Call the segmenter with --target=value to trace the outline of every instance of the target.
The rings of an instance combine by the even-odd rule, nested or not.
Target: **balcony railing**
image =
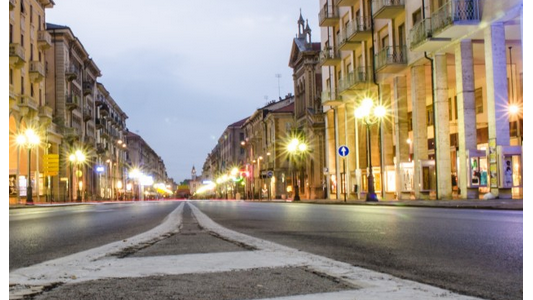
[[[29,96],[25,95],[21,95],[19,98],[18,106],[21,107],[27,107],[35,111],[37,111],[39,106],[38,102]]]
[[[78,97],[74,95],[66,95],[66,105],[67,109],[72,110],[78,108],[79,104],[78,103]]]
[[[66,68],[65,73],[65,75],[69,81],[75,80],[78,76],[79,71],[77,67],[73,64],[71,64]]]
[[[339,12],[337,7],[329,5],[324,5],[324,7],[320,10],[319,15],[319,26],[326,27],[330,27],[336,25],[339,21]]]
[[[371,18],[367,17],[360,17],[360,18],[353,20],[349,22],[346,28],[346,37],[348,41],[355,42],[360,42],[365,40],[371,37]]]
[[[461,37],[470,31],[478,29],[480,20],[479,4],[478,0],[452,0],[449,1],[432,14],[431,17],[423,20],[412,28],[409,34],[410,42],[409,46],[411,50],[420,51],[433,51],[446,44],[448,44]]]
[[[342,102],[341,98],[337,90],[332,90],[329,88],[325,89],[327,90],[322,91],[321,96],[321,101],[323,105],[327,105],[334,106],[341,104]]]
[[[50,48],[52,44],[52,40],[51,35],[48,31],[44,30],[40,30],[39,32],[38,30],[38,44],[41,49],[46,49]]]
[[[83,81],[83,93],[84,95],[88,95],[92,93],[93,91],[94,83],[91,81]]]
[[[10,65],[19,68],[23,66],[26,61],[25,56],[24,49],[20,44],[16,43],[11,43],[9,47]]]
[[[431,37],[431,19],[425,19],[413,26],[413,27],[409,33],[410,47],[411,51],[412,50],[421,44],[429,38]]]
[[[322,66],[334,66],[340,64],[341,60],[341,58],[340,51],[330,48],[321,51],[319,55],[319,64]]]
[[[92,113],[92,109],[90,107],[86,106],[83,111],[83,117],[84,121],[88,121],[92,119],[93,114]]]
[[[38,82],[42,81],[45,77],[45,71],[44,66],[41,62],[37,61],[31,61],[29,66],[29,70],[30,80],[35,83]]]
[[[40,107],[39,108],[39,115],[40,119],[45,119],[52,120],[53,116],[53,108],[47,105],[45,105]]]
[[[480,20],[479,4],[477,0],[450,0],[431,15],[431,27],[432,35],[436,36],[447,27],[456,23],[461,24],[474,22],[477,24]]]
[[[405,46],[387,46],[378,52],[375,56],[376,71],[381,72],[395,72],[407,65],[407,51]]]
[[[371,68],[364,67],[360,67],[355,71],[348,73],[346,77],[340,80],[339,81],[339,91],[341,94],[353,90],[359,90],[365,88],[367,83],[371,81],[372,75]]]
[[[393,19],[403,11],[405,10],[405,5],[404,0],[372,0],[372,14],[375,19]]]

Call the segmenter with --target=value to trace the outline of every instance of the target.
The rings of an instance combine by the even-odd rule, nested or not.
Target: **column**
[[[387,116],[382,120],[381,127],[381,142],[382,160],[383,164],[381,168],[382,189],[384,192],[383,199],[390,200],[394,199],[394,194],[387,194],[386,184],[386,170],[388,166],[394,166],[394,150],[392,129],[393,125],[390,120],[391,120],[391,116]],[[381,90],[381,104],[387,108],[390,111],[392,107],[391,102],[391,86],[388,84],[384,84],[380,86]],[[395,182],[387,183],[390,184],[395,184]]]
[[[394,123],[395,141],[396,147],[395,151],[396,161],[396,188],[398,200],[410,199],[410,193],[402,193],[401,181],[402,175],[400,167],[401,163],[409,162],[409,144],[407,144],[408,134],[408,114],[407,91],[406,76],[396,76],[393,80],[393,93]]]
[[[485,29],[485,57],[487,89],[488,135],[489,139],[496,139],[497,146],[510,146],[509,125],[508,104],[508,92],[507,75],[506,58],[505,29],[503,23],[494,23]],[[491,187],[491,193],[495,196],[502,198],[511,198],[511,189],[500,189]]]
[[[426,97],[425,66],[423,65],[411,67],[411,81],[412,113],[413,135],[414,185],[415,199],[428,199],[430,195],[422,195],[420,191],[420,187],[419,183],[421,182],[420,169],[421,169],[420,160],[428,160],[427,130],[426,113]]]
[[[473,57],[473,49],[471,40],[463,40],[455,47],[456,79],[457,101],[458,125],[458,140],[459,146],[458,161],[458,185],[461,191],[461,199],[475,199],[479,197],[479,189],[475,188],[467,189],[467,183],[468,178],[467,174],[469,167],[467,163],[467,154],[469,150],[477,150],[477,144],[476,114],[475,105],[475,79]]]
[[[437,199],[452,199],[450,148],[450,131],[448,93],[447,58],[446,53],[437,53],[434,58],[435,66],[435,115],[434,125],[436,129],[435,145],[437,180]]]

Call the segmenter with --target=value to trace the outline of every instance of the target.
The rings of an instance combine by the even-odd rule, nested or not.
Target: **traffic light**
[[[59,155],[57,154],[45,154],[43,158],[43,166],[44,170],[43,171],[45,176],[53,176],[58,175],[59,169]]]

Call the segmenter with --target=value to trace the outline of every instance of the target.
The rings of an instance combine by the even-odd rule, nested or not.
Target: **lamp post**
[[[24,133],[17,136],[16,141],[20,146],[25,146],[28,150],[28,175],[27,192],[26,205],[33,205],[32,185],[31,176],[31,149],[36,146],[40,143],[40,139],[33,129],[27,129]]]
[[[81,195],[83,182],[79,181],[83,175],[82,171],[79,170],[79,166],[85,162],[86,157],[84,153],[80,150],[76,150],[73,154],[70,154],[69,159],[71,163],[71,182],[72,180],[72,169],[73,164],[76,164],[76,174],[78,178],[78,188],[77,199],[76,197],[77,202],[81,202],[82,198]],[[71,190],[71,202],[73,199],[73,190]]]
[[[386,112],[386,108],[380,105],[375,106],[372,99],[368,98],[364,98],[359,105],[355,110],[354,114],[357,119],[361,119],[366,125],[367,143],[367,161],[369,170],[368,177],[368,192],[366,196],[366,201],[378,201],[374,186],[374,178],[372,170],[372,156],[371,143],[370,126],[377,123],[381,126],[381,119],[385,116]]]
[[[287,147],[287,150],[291,156],[292,160],[294,160],[294,155],[301,159],[301,155],[307,151],[308,147],[306,143],[297,138],[292,138],[290,142]],[[299,187],[298,178],[293,174],[294,185],[295,193],[293,201],[300,201]]]

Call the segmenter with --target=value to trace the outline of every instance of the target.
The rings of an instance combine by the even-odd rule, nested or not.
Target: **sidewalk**
[[[344,200],[330,199],[301,199],[300,203],[326,204],[347,205],[360,205],[383,206],[408,207],[430,207],[441,208],[486,209],[515,210],[523,210],[523,199],[493,199],[489,200],[479,199],[459,200],[461,199],[447,200],[382,200],[375,202],[367,202],[364,200],[352,200],[348,199],[345,203]],[[291,202],[298,203],[297,201],[287,200],[246,200],[244,201],[265,202]]]
[[[383,206],[408,207],[424,207],[447,208],[478,209],[520,210],[523,210],[523,199],[493,199],[489,200],[479,199],[460,200],[462,199],[446,200],[382,200],[375,202],[367,202],[363,200],[348,200],[326,199],[301,199],[299,203],[305,203],[329,205],[360,205]],[[85,202],[73,202],[35,203],[34,205],[14,204],[10,204],[9,209],[35,207],[48,207],[74,205],[105,204],[125,204],[138,202],[140,201],[89,201]],[[289,200],[274,199],[272,200],[242,200],[253,202],[289,202],[298,203],[289,199]],[[184,200],[182,199],[171,199],[174,200]],[[168,201],[166,200],[158,200],[161,201]]]

